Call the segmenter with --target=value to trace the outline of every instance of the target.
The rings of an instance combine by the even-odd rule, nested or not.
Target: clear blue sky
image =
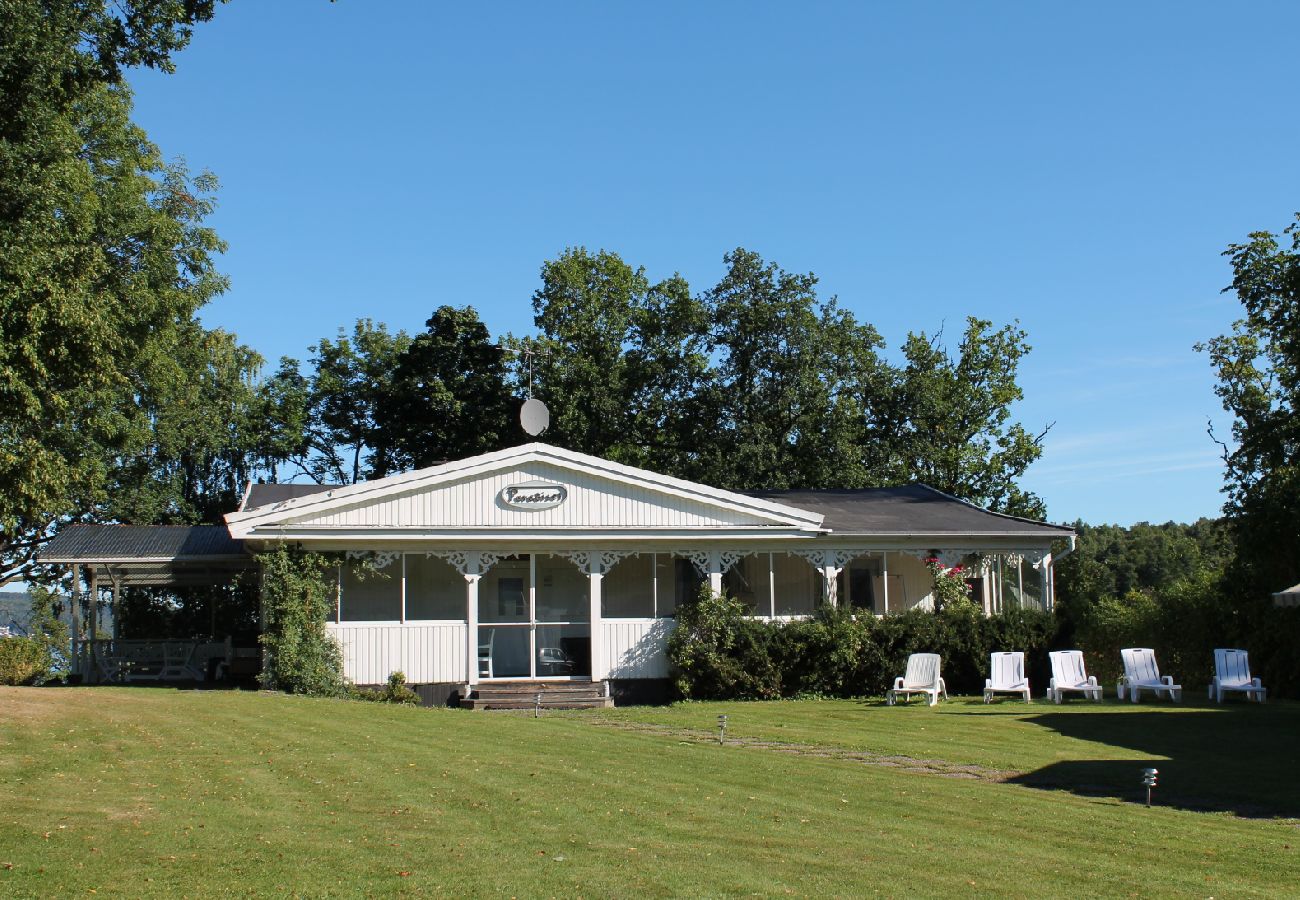
[[[816,272],[823,291],[878,327],[895,349],[909,330],[960,329],[965,315],[1023,323],[1034,347],[1020,377],[1026,396],[1016,413],[1030,429],[1056,422],[1024,484],[1046,498],[1051,519],[1115,522],[1186,520],[1219,512],[1222,468],[1204,427],[1212,416],[1226,429],[1206,360],[1191,345],[1225,330],[1238,313],[1221,250],[1256,229],[1281,230],[1300,207],[1300,121],[1293,96],[1300,3],[844,3],[464,4],[234,0],[197,31],[174,76],[136,73],[137,119],[164,151],[221,177],[220,209],[211,222],[231,245],[221,264],[233,288],[204,311],[205,322],[230,329],[274,363],[363,316],[415,331],[438,304],[473,305],[495,333],[528,331],[540,263],[573,245],[612,249],[656,278],[680,271],[699,290],[717,282],[724,252],[743,245],[791,270]]]

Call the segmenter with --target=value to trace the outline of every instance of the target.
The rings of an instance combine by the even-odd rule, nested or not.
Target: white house
[[[931,604],[932,577],[922,560],[936,554],[945,566],[965,562],[986,613],[1013,605],[1052,606],[1052,551],[1074,546],[1071,529],[989,512],[924,486],[860,490],[731,492],[539,443],[529,444],[352,486],[252,485],[238,511],[225,516],[230,537],[253,553],[282,541],[345,554],[338,576],[338,601],[329,628],[343,649],[346,675],[358,684],[380,684],[397,669],[412,683],[465,692],[486,683],[571,681],[611,683],[621,691],[668,676],[664,648],[676,605],[705,582],[743,599],[758,617],[782,619],[808,615],[821,603],[844,603],[878,615]]]

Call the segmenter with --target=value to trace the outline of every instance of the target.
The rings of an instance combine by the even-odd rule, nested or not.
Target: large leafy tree
[[[182,165],[168,164],[129,119],[130,93],[120,79],[123,66],[145,65],[170,70],[172,54],[187,43],[192,25],[211,16],[214,3],[195,0],[6,0],[0,7],[0,334],[0,582],[29,574],[35,549],[62,523],[95,515],[105,504],[116,466],[148,443],[153,425],[140,393],[192,322],[197,309],[225,286],[212,261],[222,244],[204,223],[214,183],[206,177],[191,178]]]
[[[997,511],[1038,518],[1046,515],[1042,499],[1022,489],[1016,482],[1041,454],[1044,431],[1033,435],[1011,418],[1011,406],[1024,397],[1016,379],[1019,362],[1029,350],[1025,332],[1014,323],[995,330],[991,322],[971,317],[954,357],[946,348],[940,334],[932,338],[923,333],[910,334],[902,349],[906,362],[897,375],[881,427],[877,429],[879,444],[890,456],[877,462],[877,476],[888,482],[920,481],[940,490]]]
[[[728,269],[720,283],[702,296],[711,323],[707,351],[717,365],[703,394],[704,420],[712,425],[699,433],[699,478],[721,487],[738,488],[860,487],[872,481],[864,462],[867,411],[874,405],[884,365],[877,352],[883,343],[878,333],[829,301],[818,299],[815,275],[790,273],[742,248],[723,257]]]
[[[542,285],[534,295],[535,323],[542,336],[539,341],[515,345],[532,351],[533,378],[538,392],[551,408],[551,426],[544,439],[561,445],[625,462],[675,473],[696,450],[695,435],[700,426],[694,401],[701,381],[709,369],[705,350],[708,316],[680,276],[651,284],[642,269],[631,267],[613,252],[571,249],[542,267]],[[515,372],[519,389],[527,383],[529,359],[521,358]]]
[[[441,306],[427,319],[425,331],[414,336],[399,354],[378,396],[375,415],[375,445],[382,450],[371,457],[370,478],[503,448],[518,439],[517,406],[507,385],[505,353],[491,339],[488,331],[472,307]]]
[[[1230,258],[1234,274],[1230,289],[1237,294],[1245,314],[1228,333],[1197,347],[1208,354],[1218,377],[1217,393],[1225,410],[1233,415],[1231,444],[1224,442],[1226,513],[1233,529],[1237,553],[1237,566],[1233,583],[1256,596],[1278,591],[1300,580],[1300,216],[1280,236],[1267,232],[1252,233],[1247,243],[1231,245],[1224,254]]]
[[[537,390],[553,411],[548,441],[726,488],[791,488],[861,487],[921,480],[966,499],[1011,513],[1042,515],[1042,501],[1017,486],[1018,479],[1041,452],[1040,439],[1011,419],[1011,406],[1022,396],[1016,380],[1019,361],[1029,350],[1022,329],[971,319],[955,356],[949,353],[940,336],[911,335],[903,348],[904,365],[892,365],[880,354],[885,343],[875,329],[818,295],[815,275],[787,272],[742,247],[724,256],[727,271],[716,287],[695,296],[678,275],[657,284],[613,253],[577,248],[542,266],[542,286],[535,295]]]
[[[295,460],[301,471],[319,483],[351,484],[368,478],[375,470],[384,471],[391,469],[390,431],[381,427],[380,408],[391,391],[393,372],[412,340],[404,331],[390,332],[385,324],[365,318],[356,321],[350,336],[341,328],[336,339],[322,339],[312,347],[312,372],[307,385],[306,429],[300,455]],[[297,366],[296,361],[285,359],[279,377],[281,389],[292,390],[292,372]]]

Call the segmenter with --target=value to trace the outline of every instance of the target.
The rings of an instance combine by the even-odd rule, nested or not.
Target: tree
[[[503,448],[519,440],[516,406],[507,385],[507,367],[502,349],[494,344],[474,308],[439,307],[426,322],[426,331],[416,335],[398,355],[390,375],[378,396],[375,415],[375,442],[384,452],[374,454],[369,476],[376,477]]]
[[[704,346],[708,318],[684,280],[677,276],[652,285],[641,268],[634,269],[614,253],[575,248],[542,265],[542,285],[533,297],[535,323],[543,338],[533,345],[536,389],[551,409],[551,425],[545,439],[569,448],[678,474],[683,458],[693,454],[699,421],[692,401],[708,367]],[[516,383],[526,383],[526,361],[517,365]]]
[[[125,0],[121,2],[11,0],[4,5],[0,41],[0,334],[0,567],[0,583],[30,574],[36,548],[64,523],[93,516],[104,503],[115,465],[147,443],[151,422],[135,399],[141,386],[202,305],[225,286],[212,261],[223,245],[204,222],[216,181],[206,176],[191,178],[182,164],[168,164],[129,119],[130,93],[121,82],[121,67],[140,64],[170,70],[172,54],[187,43],[192,25],[211,17],[213,3],[193,0]]]
[[[717,422],[717,428],[703,436],[701,479],[732,489],[858,487],[871,483],[863,458],[866,411],[878,400],[873,383],[884,365],[876,352],[884,344],[877,332],[838,307],[835,300],[819,301],[816,275],[789,273],[741,247],[723,257],[729,271],[702,299],[710,315],[709,356],[717,361],[715,373],[705,392],[703,421]]]
[[[885,342],[873,327],[818,296],[816,275],[790,273],[741,247],[723,257],[728,270],[717,286],[695,297],[679,275],[656,284],[615,254],[577,248],[542,266],[543,285],[534,296],[535,321],[543,336],[537,345],[537,390],[553,409],[547,441],[725,488],[817,488],[878,486],[920,480],[969,500],[1008,512],[1041,516],[1042,503],[1015,482],[1041,453],[1040,440],[1011,419],[1010,406],[1022,396],[1015,379],[1019,360],[1029,351],[1024,332],[1013,324],[994,331],[991,323],[971,318],[956,359],[949,355],[939,336],[911,335],[903,349],[907,364],[896,368],[880,355]]]
[[[350,338],[340,327],[337,340],[322,339],[314,346],[311,360],[314,370],[308,389],[306,454],[296,460],[301,469],[319,483],[353,484],[376,472],[390,470],[390,448],[384,444],[389,435],[380,425],[380,407],[389,393],[393,370],[411,342],[405,332],[390,333],[385,325],[365,318],[356,321]],[[297,364],[288,360],[282,364],[282,371]]]
[[[1024,396],[1016,380],[1019,361],[1029,350],[1025,332],[1014,323],[993,331],[992,322],[970,317],[955,359],[942,344],[942,332],[931,338],[924,333],[910,334],[902,349],[907,364],[899,372],[887,407],[890,411],[875,431],[882,447],[888,448],[889,458],[877,462],[887,482],[920,481],[942,491],[996,511],[1036,518],[1046,516],[1043,501],[1015,483],[1042,453],[1041,441],[1047,430],[1035,435],[1011,420],[1011,406]]]
[[[1229,332],[1196,347],[1207,353],[1218,378],[1217,393],[1225,410],[1233,416],[1231,445],[1222,442],[1225,467],[1225,512],[1233,530],[1236,552],[1233,582],[1245,593],[1264,596],[1300,581],[1300,217],[1278,237],[1266,231],[1252,233],[1247,243],[1230,245],[1224,255],[1230,258],[1234,275],[1230,290],[1235,292],[1246,313]]]
[[[98,518],[137,524],[223,522],[222,516],[237,507],[247,484],[254,479],[275,480],[277,467],[290,458],[302,444],[303,396],[286,392],[281,375],[260,382],[261,357],[223,330],[206,331],[195,321],[177,332],[178,338],[168,352],[160,355],[137,391],[135,400],[150,424],[148,434],[132,452],[123,454],[111,472],[110,487]]]

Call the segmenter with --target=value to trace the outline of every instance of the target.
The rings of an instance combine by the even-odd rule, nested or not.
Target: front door
[[[509,558],[496,564],[481,580],[479,594],[479,677],[493,679],[519,679],[589,678],[591,673],[589,580],[569,561],[561,557],[533,555]]]

